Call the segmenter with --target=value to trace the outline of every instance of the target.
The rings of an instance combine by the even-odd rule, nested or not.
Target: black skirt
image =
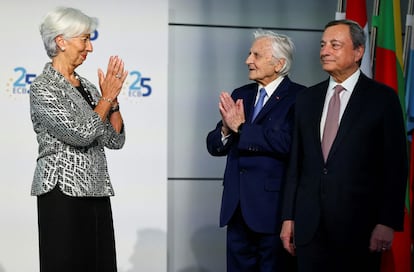
[[[117,272],[116,257],[112,213],[110,201],[109,197],[73,197],[63,194],[56,186],[52,191],[37,197],[38,211],[39,242],[40,256],[40,272]]]

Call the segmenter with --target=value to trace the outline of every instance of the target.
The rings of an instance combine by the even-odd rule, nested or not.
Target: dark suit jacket
[[[320,137],[320,122],[326,93],[329,81],[325,81],[306,90],[298,96],[295,115],[295,126],[289,171],[284,193],[283,210],[283,220],[290,219],[295,221],[295,238],[297,244],[305,244],[312,239],[322,219],[326,229],[333,242],[343,245],[368,247],[370,235],[376,224],[386,225],[400,231],[403,226],[404,198],[407,179],[407,161],[406,138],[402,113],[398,97],[392,89],[370,79],[361,73],[342,118],[339,129],[326,163],[323,159]]]
[[[276,233],[280,231],[280,192],[285,175],[291,144],[291,139],[293,128],[294,104],[297,92],[305,87],[291,81],[286,76],[279,86],[267,102],[253,122],[251,121],[258,85],[255,83],[243,86],[233,91],[232,96],[234,100],[243,99],[246,121],[241,134],[232,134],[228,140],[227,145],[222,145],[221,134],[222,121],[218,123],[216,128],[207,135],[207,149],[212,156],[227,156],[227,162],[224,175],[222,203],[220,221],[220,226],[226,226],[239,204],[244,218],[250,228],[257,232]]]

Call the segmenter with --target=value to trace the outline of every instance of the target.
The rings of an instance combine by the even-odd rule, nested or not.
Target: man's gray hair
[[[254,33],[255,40],[263,38],[268,38],[271,42],[272,52],[272,56],[277,59],[284,59],[285,63],[283,67],[279,73],[282,77],[289,73],[293,60],[293,53],[295,48],[291,38],[285,35],[273,32],[273,31],[258,29]]]

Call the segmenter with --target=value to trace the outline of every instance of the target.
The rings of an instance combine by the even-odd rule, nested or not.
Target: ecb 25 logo
[[[25,94],[29,92],[28,84],[29,85],[30,85],[35,77],[36,77],[36,74],[27,73],[26,69],[22,67],[18,67],[13,70],[19,75],[17,75],[17,79],[13,82],[13,86],[12,93],[15,94]]]
[[[128,96],[131,97],[145,97],[150,96],[152,92],[152,88],[149,82],[152,79],[148,77],[142,77],[141,73],[138,71],[133,71],[129,73],[129,75],[134,78],[132,82],[129,86],[128,91]]]
[[[150,96],[152,92],[152,88],[150,84],[151,78],[149,77],[143,77],[139,71],[135,70],[131,72],[130,71],[129,75],[132,79],[132,83],[127,87],[129,97],[146,97]],[[16,80],[14,80],[12,88],[12,94],[25,94],[29,93],[29,87],[30,85],[36,77],[36,74],[32,73],[28,73],[24,67],[15,67],[14,71],[17,75]]]

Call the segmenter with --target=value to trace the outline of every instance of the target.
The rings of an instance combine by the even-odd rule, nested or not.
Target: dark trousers
[[[110,201],[109,197],[71,197],[64,194],[56,187],[52,191],[37,197],[38,211],[39,241],[40,255],[40,272],[117,272],[114,234],[112,216]]]
[[[313,240],[309,244],[303,245],[296,245],[296,251],[298,263],[298,271],[303,272],[380,272],[381,253],[373,252],[369,252],[368,244],[362,248],[352,247],[348,247],[341,245],[337,245],[328,237],[327,233],[322,224],[319,228]]]
[[[289,256],[289,255],[283,248],[279,237],[279,233],[272,234],[260,233],[252,231],[245,222],[242,216],[240,209],[238,208],[227,227],[227,272],[288,272],[295,271],[294,266],[294,258]]]

